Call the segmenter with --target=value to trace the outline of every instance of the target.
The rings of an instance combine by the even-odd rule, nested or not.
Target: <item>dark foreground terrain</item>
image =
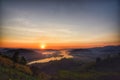
[[[11,56],[4,55],[4,53],[0,53],[0,80],[120,80],[120,53],[114,54],[106,54],[105,57],[98,57],[93,61],[88,62],[84,62],[79,60],[71,59],[64,59],[57,61],[51,61],[47,63],[40,63],[29,65],[27,65],[27,60],[26,60],[22,58],[18,56],[20,55],[15,56],[11,55]]]
[[[33,72],[35,72],[34,74],[38,75],[39,72],[43,72],[48,74],[53,77],[50,79],[53,80],[120,80],[120,57],[119,53],[118,55],[110,57],[111,56],[109,56],[104,59],[97,58],[96,61],[91,62],[87,63],[85,63],[78,61],[77,62],[71,59],[64,59],[60,61],[53,61],[49,63],[39,64],[35,64],[31,66],[31,70],[32,68]]]

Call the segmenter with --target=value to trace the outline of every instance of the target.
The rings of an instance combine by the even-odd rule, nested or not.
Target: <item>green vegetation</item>
[[[95,71],[81,72],[75,72],[63,70],[59,72],[57,76],[58,77],[54,77],[55,79],[53,80],[106,80],[103,78],[108,77],[109,78],[111,76],[118,76],[119,78],[120,74],[116,72],[112,73],[114,72],[99,72]],[[111,80],[111,79],[110,78],[110,80]],[[112,78],[112,80],[113,80],[113,79]]]
[[[51,77],[43,72],[40,72],[38,75],[34,76],[33,77],[33,73],[30,68],[30,67],[26,65],[26,59],[23,57],[22,56],[20,61],[19,59],[20,59],[18,54],[15,53],[13,57],[11,58],[7,56],[0,54],[0,80],[50,80]],[[14,58],[16,59],[13,59]]]
[[[30,68],[28,66],[19,64],[20,63],[16,63],[11,60],[11,58],[8,58],[8,57],[4,55],[0,55],[0,80],[38,80],[36,78],[32,76],[32,72]]]
[[[27,63],[26,59],[22,56],[20,60],[20,63],[24,65],[28,64]]]
[[[42,67],[43,65],[43,68],[41,70],[44,69],[42,72],[39,68],[35,68],[33,69],[26,65],[27,60],[23,57],[19,57],[18,53],[15,53],[11,59],[10,57],[0,54],[0,80],[120,80],[120,56],[119,54],[114,56],[108,55],[106,58],[102,59],[100,57],[96,58],[96,61],[87,63],[83,63],[79,61],[76,61],[72,59],[64,59],[60,61],[53,61],[49,63],[45,63],[40,65]],[[56,73],[52,72],[55,74],[48,74],[47,72],[52,71],[50,70],[57,70]],[[38,73],[37,74],[34,72],[38,71]],[[46,72],[44,70],[48,71]],[[16,59],[13,59],[14,58]]]
[[[31,76],[32,72],[31,69],[26,65],[22,65],[18,63],[13,62],[12,60],[3,56],[0,56],[0,66],[12,68],[16,69],[27,74],[30,74]]]
[[[25,58],[24,57],[23,55],[20,59],[19,54],[18,52],[15,52],[12,58],[13,62],[18,63],[25,65],[27,64],[27,62]]]
[[[119,53],[118,55],[111,57],[110,56],[112,55],[107,56],[106,58],[102,59],[100,57],[96,58],[96,62],[90,62],[82,65],[78,67],[74,68],[76,70],[61,70],[56,74],[57,75],[53,77],[54,79],[52,80],[120,80],[120,63],[119,65],[120,61],[120,58]]]
[[[19,61],[19,53],[17,52],[15,52],[12,58],[13,61],[18,63]]]
[[[36,78],[32,76],[17,70],[17,69],[6,67],[0,66],[0,80],[38,80]]]

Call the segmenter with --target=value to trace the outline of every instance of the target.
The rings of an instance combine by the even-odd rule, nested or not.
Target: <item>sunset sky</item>
[[[117,45],[120,43],[118,31],[118,11],[119,9],[117,0],[1,0],[2,7],[1,10],[0,14],[2,14],[1,19],[1,23],[0,28],[1,32],[0,39],[0,47],[4,47],[27,48],[39,48],[43,44],[48,48],[71,48],[92,47],[108,45]]]

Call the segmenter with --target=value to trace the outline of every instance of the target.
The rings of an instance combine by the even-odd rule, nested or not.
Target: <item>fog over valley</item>
[[[10,49],[6,48],[1,48],[0,51],[1,53],[12,57],[12,56],[14,53],[16,51],[20,53],[20,56],[25,56],[26,60],[27,58],[28,64],[29,65],[37,63],[45,63],[51,61],[64,59],[62,58],[71,58],[75,60],[79,60],[84,62],[93,61],[98,57],[104,57],[109,54],[116,55],[118,53],[120,53],[120,46],[106,46],[104,47],[93,48],[77,49],[68,49],[56,50],[50,49],[52,50],[47,50],[31,49],[16,49],[8,48]]]

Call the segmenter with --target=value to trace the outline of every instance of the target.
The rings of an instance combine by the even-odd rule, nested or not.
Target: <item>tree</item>
[[[118,56],[120,56],[120,53],[118,53]]]
[[[25,57],[22,56],[20,60],[20,63],[24,65],[26,65],[27,61],[26,61]]]
[[[15,62],[19,62],[19,53],[17,52],[15,52],[12,58],[13,61]]]
[[[101,60],[101,58],[99,57],[96,58],[96,63],[100,62]]]

